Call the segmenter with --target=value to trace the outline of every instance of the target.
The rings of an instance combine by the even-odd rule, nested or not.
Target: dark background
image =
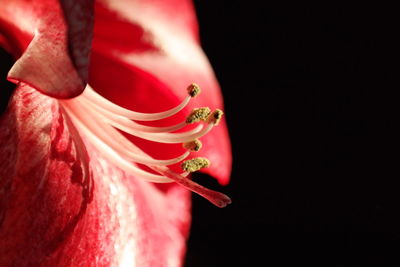
[[[319,266],[400,266],[400,187],[398,171],[398,151],[395,147],[394,125],[399,121],[394,115],[398,100],[394,94],[399,88],[390,82],[395,75],[394,51],[399,47],[393,43],[399,29],[394,29],[395,9],[371,4],[354,5],[335,3],[323,6],[290,3],[279,6],[258,1],[217,1],[197,0],[196,4],[201,30],[202,44],[214,68],[223,90],[226,105],[225,109],[232,141],[234,159],[232,181],[228,187],[222,187],[209,177],[198,177],[201,183],[224,192],[232,197],[233,203],[225,209],[217,209],[200,197],[193,195],[193,223],[186,260],[186,267],[219,266],[294,266],[315,264]]]

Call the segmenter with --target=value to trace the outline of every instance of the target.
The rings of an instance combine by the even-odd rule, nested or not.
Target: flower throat
[[[142,113],[126,109],[108,100],[97,93],[88,85],[82,94],[74,99],[60,100],[61,105],[76,126],[99,150],[108,160],[127,173],[155,183],[169,183],[174,182],[202,196],[220,208],[232,203],[230,198],[222,193],[205,188],[188,178],[189,174],[209,166],[210,160],[200,157],[186,160],[192,153],[200,150],[202,145],[199,139],[211,131],[213,127],[217,126],[224,113],[218,109],[212,111],[207,107],[196,108],[187,116],[185,120],[177,124],[165,127],[159,127],[147,126],[136,122],[139,121],[156,121],[171,117],[181,111],[187,106],[191,99],[199,95],[201,91],[199,85],[192,84],[187,87],[188,96],[177,106],[169,110],[157,113]],[[181,143],[186,150],[184,153],[174,158],[159,160],[148,155],[123,135],[120,131],[139,138],[153,142],[172,144]],[[167,166],[181,163],[182,172],[178,173],[172,170]],[[137,164],[144,165],[157,173],[150,172],[140,168]],[[190,124],[196,124],[194,128],[187,130],[183,129]],[[182,132],[174,132],[182,129]]]

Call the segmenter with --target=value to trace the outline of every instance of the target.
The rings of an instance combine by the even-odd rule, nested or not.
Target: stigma
[[[143,121],[156,121],[168,118],[182,111],[189,103],[191,99],[198,96],[201,91],[199,86],[193,83],[187,87],[187,96],[180,104],[168,110],[156,113],[142,113],[124,108],[108,100],[100,95],[88,85],[83,93],[78,97],[67,100],[60,100],[60,104],[67,115],[82,134],[94,145],[98,148],[102,155],[112,163],[127,173],[150,182],[159,183],[169,183],[174,182],[202,196],[220,208],[232,203],[230,198],[222,193],[211,190],[196,183],[190,179],[189,174],[209,166],[210,160],[200,157],[190,159],[194,153],[200,150],[203,144],[198,140],[212,130],[219,122],[223,114],[221,110],[212,111],[207,107],[194,108],[185,120],[177,124],[164,127],[149,126],[139,123]],[[186,152],[169,159],[155,159],[143,151],[131,141],[125,137],[124,133],[152,142],[170,144],[181,143]],[[182,169],[181,173],[171,170],[169,165],[180,164]],[[146,166],[154,172],[143,169],[139,164]],[[190,124],[194,124],[194,127],[185,127]]]

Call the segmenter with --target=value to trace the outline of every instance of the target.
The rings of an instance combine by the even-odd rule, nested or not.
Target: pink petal
[[[195,82],[199,84],[203,90],[202,94],[193,101],[186,110],[187,115],[193,107],[209,106],[211,109],[224,107],[219,87],[211,67],[199,44],[197,24],[194,10],[191,1],[184,0],[148,1],[143,0],[127,1],[118,1],[104,0],[96,3],[96,16],[90,74],[90,82],[94,89],[113,101],[121,105],[134,110],[146,112],[156,112],[176,106],[187,94],[185,89],[190,83]],[[204,144],[203,148],[199,155],[205,156],[211,159],[212,165],[205,171],[218,179],[220,183],[226,184],[229,179],[231,164],[231,153],[229,139],[225,122],[224,122],[201,140]],[[161,145],[134,139],[135,143],[142,147],[146,152],[157,157],[167,157],[179,154],[181,150],[180,146],[160,148]],[[185,116],[181,114],[172,119],[163,121],[161,125],[167,125],[183,120]]]
[[[178,186],[173,186],[164,192],[159,191],[153,184],[128,176],[104,160],[94,147],[87,143],[87,156],[79,137],[60,110],[57,101],[41,94],[27,86],[18,88],[10,103],[9,109],[0,119],[0,190],[0,261],[2,266],[131,266],[159,266],[161,262],[171,266],[181,266],[190,219],[190,196],[188,191]],[[85,174],[88,168],[90,175]]]
[[[0,30],[3,44],[18,60],[9,72],[9,80],[29,85],[50,96],[58,98],[67,98],[79,95],[86,86],[89,62],[89,53],[91,45],[93,17],[93,0],[74,1],[70,0],[42,0],[33,2],[25,0],[0,0]]]

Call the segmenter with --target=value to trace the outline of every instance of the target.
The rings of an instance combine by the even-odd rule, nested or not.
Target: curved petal
[[[17,89],[10,103],[9,109],[0,119],[0,261],[3,266],[100,266],[158,266],[162,262],[169,266],[181,266],[190,219],[190,195],[188,191],[178,186],[172,187],[166,192],[159,191],[153,184],[128,176],[110,164],[88,143],[86,152],[74,128],[60,109],[56,101],[39,93],[34,89],[24,86]]]
[[[187,94],[185,88],[192,82],[198,83],[202,89],[202,94],[193,101],[185,111],[186,116],[193,107],[208,106],[212,108],[222,108],[223,104],[219,87],[211,67],[199,44],[198,32],[196,19],[192,3],[187,0],[159,0],[155,1],[137,0],[132,1],[122,0],[116,1],[102,0],[96,3],[96,16],[90,74],[90,82],[94,89],[113,101],[121,105],[134,110],[146,112],[156,112],[170,108],[178,104]],[[200,154],[213,160],[211,166],[204,170],[214,176],[223,184],[228,183],[231,165],[231,155],[229,139],[225,122],[223,123],[202,139],[204,145]],[[160,144],[149,143],[139,140],[134,141],[148,153],[156,156],[176,155],[180,153],[181,147],[160,149]],[[166,125],[175,123],[184,119],[184,115],[180,114],[169,120],[162,121],[159,125]]]
[[[27,84],[50,96],[58,98],[67,98],[79,95],[86,86],[89,62],[89,53],[91,46],[93,18],[93,0],[74,1],[70,0],[42,0],[33,2],[25,0],[0,0],[0,42],[15,58],[19,58],[9,72],[8,79],[17,83]]]

